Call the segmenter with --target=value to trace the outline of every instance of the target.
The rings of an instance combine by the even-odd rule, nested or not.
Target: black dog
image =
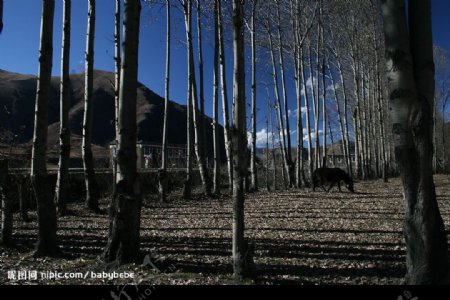
[[[320,186],[325,190],[323,191],[329,192],[333,186],[337,183],[338,185],[339,191],[341,191],[340,184],[341,181],[344,181],[348,190],[353,193],[354,191],[352,178],[348,176],[346,172],[339,168],[317,168],[313,173],[312,177],[313,187],[314,192],[316,187]],[[324,187],[326,183],[331,183],[327,191]]]

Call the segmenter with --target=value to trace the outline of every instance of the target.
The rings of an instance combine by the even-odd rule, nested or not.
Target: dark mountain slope
[[[17,135],[20,143],[30,142],[33,133],[34,111],[36,88],[36,77],[31,75],[23,75],[0,70],[0,129],[7,130]],[[94,116],[93,143],[100,146],[107,146],[114,138],[114,92],[113,88],[114,74],[110,72],[100,71],[95,71],[94,80]],[[138,88],[137,111],[138,139],[145,143],[149,142],[158,143],[162,141],[162,129],[164,105],[164,99],[140,83]],[[70,117],[71,131],[78,141],[82,133],[84,86],[84,74],[73,74],[71,78],[72,87]],[[186,107],[171,101],[169,105],[170,112],[168,142],[172,144],[186,144]],[[59,130],[59,77],[53,77],[49,107],[49,131],[48,144],[50,150],[58,146]],[[203,119],[206,125],[208,150],[212,154],[212,132],[211,119],[207,117]],[[219,135],[223,136],[223,127]],[[223,150],[223,141],[221,146]]]

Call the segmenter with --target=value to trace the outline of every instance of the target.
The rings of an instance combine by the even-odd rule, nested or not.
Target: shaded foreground
[[[271,193],[260,192],[248,195],[246,203],[246,237],[255,242],[255,262],[257,269],[257,277],[244,283],[251,284],[401,284],[405,271],[405,249],[402,228],[404,212],[399,178],[387,184],[381,181],[361,182],[355,184],[356,195],[346,192],[338,193],[336,187],[329,193],[306,190]],[[36,214],[31,213],[32,223],[23,223],[16,220],[13,240],[16,245],[10,248],[0,248],[0,284],[24,284],[29,283],[52,284],[118,284],[131,283],[131,279],[97,279],[90,275],[85,279],[43,279],[39,274],[37,280],[8,279],[8,271],[69,272],[134,272],[136,282],[151,284],[232,284],[231,247],[231,229],[232,213],[231,200],[227,197],[210,200],[199,198],[193,201],[180,201],[180,195],[172,194],[168,205],[158,204],[152,199],[145,199],[142,213],[141,248],[144,255],[148,255],[143,266],[135,264],[107,270],[98,259],[105,245],[108,227],[107,215],[95,215],[84,211],[82,201],[68,206],[69,215],[58,220],[60,245],[66,257],[54,259],[36,259],[31,256],[36,237]],[[450,177],[443,175],[435,177],[437,195],[447,232],[450,226]],[[107,209],[108,199],[101,200],[102,209]]]

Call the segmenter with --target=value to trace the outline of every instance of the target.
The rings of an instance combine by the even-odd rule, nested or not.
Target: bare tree
[[[252,123],[251,140],[251,155],[250,159],[251,181],[251,189],[255,191],[258,189],[257,175],[256,156],[256,125],[257,111],[256,102],[257,98],[256,67],[256,24],[257,0],[252,0],[252,11],[250,31],[251,43],[251,59],[252,63],[251,68],[251,76],[252,80],[251,85],[251,119]]]
[[[201,134],[200,123],[200,119],[198,105],[197,87],[194,64],[194,59],[192,37],[192,0],[186,0],[184,6],[185,23],[187,48],[188,80],[190,87],[190,91],[188,87],[188,93],[190,93],[190,97],[188,96],[192,105],[193,129],[195,137],[194,145],[195,151],[197,157],[198,165],[204,191],[205,194],[210,195],[210,182],[206,166],[205,158],[203,150],[204,150],[203,141]]]
[[[437,203],[432,173],[432,141],[431,126],[432,106],[434,95],[434,71],[431,26],[431,0],[413,0],[409,2],[409,28],[405,14],[405,0],[386,0],[381,3],[384,25],[389,86],[390,112],[396,160],[399,167],[404,190],[405,208],[405,235],[407,250],[406,263],[407,269],[406,280],[407,284],[419,284],[440,283],[448,274],[448,256],[447,239],[444,225]]]
[[[269,108],[270,106],[269,113],[269,117],[271,132],[272,154],[273,174],[273,190],[276,191],[277,189],[277,178],[278,180],[277,173],[277,162],[276,157],[275,138],[275,133],[272,114],[272,108],[275,106],[270,105],[270,101],[269,104]]]
[[[82,153],[85,176],[86,198],[86,204],[87,208],[95,212],[99,212],[99,206],[98,201],[100,196],[94,168],[94,159],[91,146],[92,134],[93,112],[94,107],[93,96],[94,70],[94,43],[96,11],[96,0],[89,0],[88,11],[88,21],[86,42],[85,65],[85,99],[83,125],[83,130]]]
[[[220,194],[220,159],[219,136],[219,127],[218,120],[219,114],[218,110],[219,92],[219,47],[220,42],[219,38],[218,7],[218,2],[221,0],[214,0],[214,46],[213,87],[213,126],[213,141],[214,155],[213,178],[213,194]]]
[[[382,100],[383,98],[382,90],[382,86],[380,62],[381,43],[379,42],[380,38],[377,36],[381,24],[377,24],[376,17],[372,23],[372,25],[374,50],[375,54],[375,59],[376,93],[376,112],[378,120],[378,124],[373,126],[378,129],[377,135],[378,133],[380,144],[380,156],[382,172],[382,175],[384,182],[387,182],[388,171],[387,170],[386,143],[386,136],[384,130],[384,120]]]
[[[292,165],[291,144],[290,130],[288,102],[286,82],[284,58],[284,51],[283,34],[281,26],[280,0],[275,0],[276,4],[277,24],[277,33],[279,49],[279,67],[280,71],[281,81],[283,100],[285,125],[286,133],[282,132],[285,136],[286,158],[285,158],[288,169],[285,171],[288,172],[287,177],[289,187],[292,187],[293,183],[290,170]]]
[[[64,0],[63,23],[63,35],[62,39],[63,43],[62,47],[61,66],[60,99],[60,150],[58,176],[57,179],[55,195],[55,201],[57,204],[58,213],[64,216],[66,209],[66,200],[69,196],[69,171],[70,151],[71,147],[70,142],[69,112],[70,106],[70,76],[69,72],[70,64],[70,42],[71,20],[71,0]]]
[[[224,132],[225,148],[226,152],[229,182],[229,190],[231,195],[233,189],[233,178],[232,155],[232,141],[230,124],[229,107],[228,94],[227,89],[226,66],[225,52],[224,41],[224,34],[222,16],[222,5],[220,0],[217,3],[218,17],[217,15],[218,20],[219,50],[220,79],[221,91],[222,105],[224,128]]]
[[[319,19],[317,23],[317,33],[315,53],[316,54],[315,58],[316,60],[315,64],[315,68],[312,62],[313,56],[313,50],[311,47],[312,43],[309,44],[309,68],[310,72],[312,93],[313,105],[315,141],[315,147],[314,155],[315,167],[318,168],[321,162],[320,159],[320,130],[319,126],[320,114],[320,106],[319,102],[320,96],[320,75],[319,77],[321,66],[320,51],[322,43],[322,32],[321,30],[322,24]],[[321,1],[318,2],[321,3]]]
[[[166,170],[167,166],[167,141],[168,131],[169,109],[170,76],[171,47],[171,5],[169,0],[166,0],[166,65],[165,90],[164,115],[163,126],[162,148],[161,169],[159,172],[159,186],[160,198],[161,202],[166,202],[167,178]]]
[[[197,26],[197,43],[198,57],[199,83],[198,92],[201,116],[202,116],[199,120],[199,124],[198,124],[201,143],[202,151],[201,151],[205,156],[205,160],[207,156],[206,137],[206,128],[205,108],[204,85],[204,69],[203,48],[202,35],[203,37],[202,26],[202,1],[196,0]]]
[[[38,80],[36,98],[33,143],[31,167],[31,178],[37,204],[38,226],[38,237],[35,254],[38,256],[54,256],[60,253],[57,243],[57,227],[56,208],[53,199],[51,198],[47,173],[46,158],[48,117],[48,107],[50,91],[53,51],[53,27],[55,4],[55,0],[42,0],[42,6],[41,29],[40,39],[39,62]]]
[[[115,81],[114,85],[115,99],[115,120],[116,142],[116,148],[117,146],[117,139],[119,135],[119,103],[120,81],[121,59],[121,29],[121,0],[116,0],[115,15],[115,30],[114,34],[115,56],[114,58],[115,62]]]
[[[116,0],[115,11],[115,17],[114,40],[114,44],[115,52],[114,56],[115,70],[114,93],[115,99],[115,118],[114,122],[115,130],[115,146],[113,158],[113,181],[116,182],[118,169],[117,166],[117,156],[118,138],[120,133],[119,118],[119,103],[120,83],[121,61],[121,4],[122,0]]]
[[[244,178],[247,170],[246,157],[247,140],[246,129],[246,112],[245,89],[244,38],[243,25],[244,27],[243,4],[243,0],[233,0],[233,43],[234,63],[233,86],[233,164],[234,172],[233,193],[232,197],[233,201],[233,225],[232,250],[234,277],[238,280],[247,275],[249,271],[247,262],[249,258],[249,247],[244,238],[245,225],[244,220],[244,202],[245,198],[244,191]]]
[[[310,31],[314,23],[319,2],[316,2],[315,7],[309,19],[307,13],[303,13],[304,9],[298,0],[290,0],[290,15],[292,20],[293,44],[292,46],[293,50],[292,52],[294,64],[294,78],[296,87],[297,109],[297,143],[296,166],[296,187],[300,188],[302,184],[302,180],[306,185],[306,181],[303,163],[303,122],[302,118],[303,110],[301,103],[302,90],[304,92],[305,104],[305,108],[309,108],[304,75],[304,65],[303,48],[305,40],[308,38]],[[309,110],[307,113],[307,122],[309,137],[310,138]],[[311,148],[309,150],[311,154]],[[312,168],[311,163],[310,166]]]
[[[140,248],[140,220],[142,200],[139,176],[137,172],[137,162],[136,143],[137,139],[136,108],[137,90],[139,34],[141,5],[140,0],[124,0],[124,25],[123,58],[121,69],[119,115],[120,133],[118,139],[118,174],[114,196],[110,208],[110,221],[108,241],[102,257],[107,262],[115,262],[120,264],[134,261],[139,258]]]
[[[310,105],[309,107],[310,100],[307,87],[306,72],[306,67],[304,64],[305,58],[304,60],[304,56],[303,45],[300,49],[300,57],[301,81],[303,84],[303,91],[305,99],[305,111],[306,125],[308,144],[308,168],[310,181],[311,181],[313,172],[314,165],[313,161],[312,152],[312,142],[310,114]]]
[[[188,69],[187,92],[187,146],[186,169],[186,178],[183,185],[183,198],[187,199],[191,198],[192,182],[192,162],[194,137],[193,122],[193,100],[192,102],[193,88],[192,81],[190,77],[193,73],[190,70],[191,66],[189,62],[190,58],[189,51],[189,45],[187,50],[188,56]],[[192,26],[191,21],[192,0],[183,0],[181,2],[183,10],[185,22],[186,33],[186,37],[187,41],[191,40],[190,35],[191,35],[190,31]]]
[[[440,144],[441,142],[440,160],[438,161],[442,162],[440,171],[446,172],[448,166],[447,162],[447,158],[446,139],[447,133],[445,129],[446,125],[446,111],[450,97],[450,56],[445,49],[435,45],[433,49],[436,67],[436,75],[435,73],[436,83],[435,104],[434,106],[436,111],[438,110],[437,106],[440,106],[441,114],[441,135]],[[436,143],[435,147],[436,151],[439,146]]]
[[[290,177],[288,158],[285,139],[286,135],[285,128],[283,120],[283,111],[279,89],[277,70],[275,58],[275,52],[272,35],[271,29],[271,25],[269,20],[265,20],[265,27],[267,32],[269,43],[270,57],[271,55],[272,72],[273,82],[275,94],[277,113],[278,123],[281,139],[280,138],[281,147],[283,164],[283,168],[285,176],[287,176],[287,180],[288,184],[291,182]]]
[[[327,65],[329,77],[330,77],[332,87],[336,105],[336,109],[341,137],[342,149],[344,156],[347,168],[347,170],[349,169],[348,160],[348,155],[346,145],[346,140],[344,128],[343,129],[342,115],[340,103],[337,91],[337,87],[330,67],[329,60],[327,64]],[[334,149],[334,147],[331,148]]]

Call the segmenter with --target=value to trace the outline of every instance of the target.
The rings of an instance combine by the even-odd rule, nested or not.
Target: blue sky
[[[0,37],[0,69],[27,74],[36,74],[38,69],[38,56],[41,4],[40,0],[4,0],[4,29]],[[139,68],[139,80],[151,89],[160,95],[164,95],[165,49],[165,8],[151,10],[144,4],[141,25]],[[113,40],[115,0],[97,0],[97,12],[95,50],[95,69],[114,71],[114,47]],[[172,53],[171,99],[182,104],[186,103],[186,56],[184,44],[184,24],[178,21],[173,23],[174,31]],[[84,70],[84,61],[87,9],[87,0],[74,0],[72,10],[71,71],[77,73]],[[432,0],[433,8],[433,27],[434,43],[450,51],[450,0]],[[213,48],[210,39],[205,39],[204,51],[205,69],[205,87],[206,109],[207,114],[211,116],[212,74],[212,62]],[[56,0],[54,40],[54,54],[53,75],[60,75],[60,56],[62,13],[62,0]],[[265,126],[265,102],[267,94],[264,88],[260,87],[258,91],[258,96],[261,101],[259,107],[261,112],[258,121],[258,132]],[[293,110],[296,108],[293,85],[289,90],[289,108]],[[227,50],[227,59],[229,63],[228,75],[231,89],[231,52]],[[173,14],[176,19],[180,20],[180,13],[174,10]],[[296,123],[293,115],[291,128]],[[251,99],[248,91],[247,99]]]

